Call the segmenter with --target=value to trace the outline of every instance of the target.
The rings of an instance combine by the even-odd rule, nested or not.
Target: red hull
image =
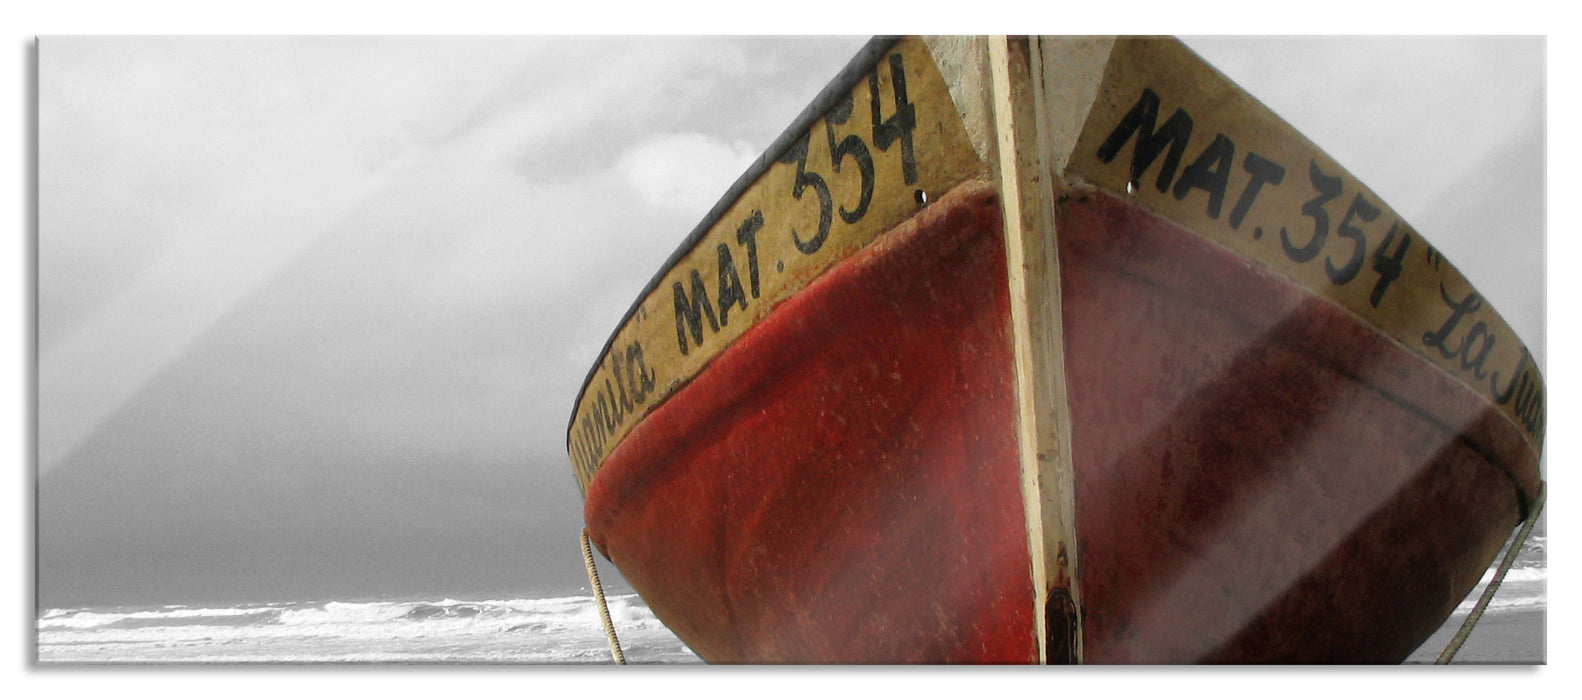
[[[635,428],[607,459],[588,490],[585,513],[592,538],[673,631],[709,662],[890,663],[1036,661],[1027,547],[1017,473],[1014,395],[1000,212],[993,189],[982,188],[934,206],[830,272],[756,326]]]
[[[1065,200],[1058,212],[1085,662],[1398,662],[1429,636],[1476,582],[1537,487],[1537,467],[1516,428],[1469,391],[1350,315],[1185,230],[1106,194]],[[993,189],[976,185],[952,193],[787,301],[639,424],[609,456],[588,489],[585,514],[593,539],[667,624],[708,662],[1036,662],[1029,555],[1019,484],[1014,377],[999,206]]]
[[[1537,467],[1516,428],[1470,391],[1346,312],[1115,196],[1094,194],[1065,201],[1059,215],[1067,379],[1071,405],[1086,661],[1090,663],[1271,662],[1373,663],[1402,661],[1431,634],[1475,585],[1537,489]]]

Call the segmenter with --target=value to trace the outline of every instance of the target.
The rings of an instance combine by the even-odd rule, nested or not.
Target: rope
[[[1523,546],[1544,506],[1546,498],[1546,483],[1541,480],[1534,508],[1507,552],[1496,573],[1484,590],[1478,602],[1468,616],[1455,636],[1435,662],[1440,665],[1449,664],[1479,620]]]
[[[615,631],[612,622],[596,569],[587,529],[583,528],[581,534],[581,548],[587,572],[613,658],[615,663],[623,665],[626,663]]]

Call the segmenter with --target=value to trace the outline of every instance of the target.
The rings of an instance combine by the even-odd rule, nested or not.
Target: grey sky
[[[400,39],[43,38],[39,55],[39,595],[44,605],[526,593],[573,589],[583,583],[577,542],[582,504],[564,454],[564,425],[584,373],[634,295],[725,188],[853,54],[866,38],[619,38]],[[1541,39],[1213,39],[1187,43],[1307,134],[1403,214],[1480,287],[1544,363],[1544,45]]]

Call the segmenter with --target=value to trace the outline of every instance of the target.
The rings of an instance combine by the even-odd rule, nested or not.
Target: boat
[[[1540,505],[1545,383],[1523,342],[1448,259],[1344,167],[1175,39],[1154,37],[907,37],[873,39],[724,195],[640,294],[590,370],[567,427],[568,457],[585,500],[586,534],[665,624],[707,663],[965,664],[1398,663],[1424,642],[1476,585],[1513,531]]]

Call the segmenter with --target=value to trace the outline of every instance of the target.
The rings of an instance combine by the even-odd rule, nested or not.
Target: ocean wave
[[[1547,603],[1547,568],[1543,561],[1522,565],[1517,565],[1507,571],[1488,605],[1488,610],[1511,612],[1544,609]],[[1457,613],[1467,613],[1474,607],[1492,582],[1498,568],[1498,563],[1485,571],[1478,584],[1456,608]]]
[[[103,642],[140,642],[160,638],[179,641],[279,637],[367,639],[419,639],[430,635],[602,633],[602,620],[591,595],[551,598],[474,601],[455,600],[296,603],[249,607],[219,608],[185,608],[169,606],[150,610],[50,609],[36,621],[41,639],[60,643]],[[648,630],[665,628],[636,594],[612,596],[607,600],[611,620],[618,630]]]
[[[50,609],[39,615],[37,640],[39,660],[139,663],[195,662],[200,663],[249,662],[298,663],[368,662],[607,663],[609,651],[594,598],[585,596],[488,600],[341,601],[202,608],[169,606],[147,609]],[[609,596],[610,616],[629,659],[695,664],[697,659],[654,615],[637,594]],[[1544,609],[1545,570],[1540,567],[1519,567],[1510,571],[1487,611],[1492,615]],[[1455,609],[1462,615],[1473,609],[1482,589],[1476,589]]]
[[[288,609],[282,612],[278,622],[283,625],[308,626],[343,623],[372,623],[399,619],[419,603],[405,602],[345,602],[331,601],[321,605]]]
[[[590,595],[558,598],[469,601],[456,600],[389,602],[330,602],[317,606],[286,610],[279,615],[279,623],[288,626],[311,626],[383,623],[475,623],[504,622],[514,626],[531,623],[543,626],[579,625],[598,620],[597,609]],[[658,621],[635,594],[607,598],[610,615],[614,622],[642,625]]]
[[[592,596],[502,600],[344,601],[291,603],[231,608],[51,609],[39,616],[37,641],[40,661],[85,660],[139,662],[272,661],[276,662],[391,661],[504,661],[562,663],[600,662],[609,652],[597,606]],[[634,593],[608,597],[610,617],[624,644],[648,649],[666,659],[696,660]]]
[[[1514,567],[1507,571],[1501,582],[1507,583],[1516,582],[1541,582],[1547,580],[1547,571],[1546,566]],[[1497,567],[1486,571],[1480,580],[1480,585],[1486,585],[1491,582],[1496,572]]]
[[[283,611],[283,607],[261,606],[255,607],[221,608],[183,608],[118,612],[108,612],[85,609],[51,609],[38,619],[37,626],[39,630],[68,629],[87,629],[134,625],[138,626],[192,624],[235,624],[239,622],[253,623],[271,620]]]
[[[1502,611],[1511,612],[1523,610],[1536,610],[1543,609],[1546,604],[1546,596],[1542,594],[1518,595],[1503,595],[1503,588],[1490,602],[1485,611],[1490,612]],[[1464,614],[1468,613],[1475,607],[1480,596],[1470,596],[1458,605],[1454,612]]]

